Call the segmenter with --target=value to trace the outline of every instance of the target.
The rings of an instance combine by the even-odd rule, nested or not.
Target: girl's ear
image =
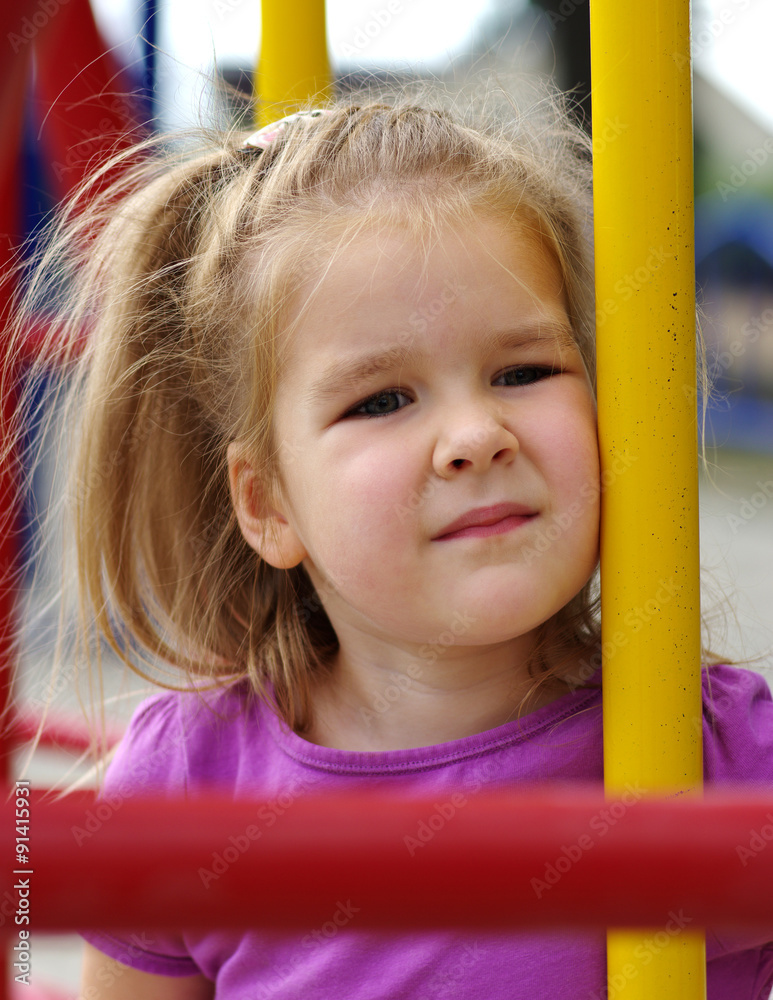
[[[305,547],[286,516],[282,507],[274,505],[269,501],[263,480],[256,471],[243,444],[239,442],[230,442],[227,451],[228,470],[231,498],[242,534],[248,544],[267,562],[276,568],[288,569],[300,564],[307,554]]]

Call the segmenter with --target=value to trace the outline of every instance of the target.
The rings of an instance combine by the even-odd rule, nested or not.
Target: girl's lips
[[[510,516],[490,525],[481,525],[473,526],[441,536],[438,540],[447,540],[468,537],[486,537],[491,535],[504,533],[514,529],[530,519],[533,515],[526,515],[524,516]]]
[[[534,510],[520,504],[504,503],[488,507],[471,510],[441,530],[434,540],[442,540],[463,537],[486,537],[490,535],[503,533],[512,530],[537,514]]]

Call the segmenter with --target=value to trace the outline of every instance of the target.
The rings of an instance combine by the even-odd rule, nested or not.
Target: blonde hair
[[[244,441],[272,489],[280,486],[277,443],[272,422],[274,393],[282,356],[284,314],[298,282],[334,262],[336,251],[369,225],[407,225],[426,235],[492,210],[527,223],[549,244],[561,268],[574,336],[591,379],[595,371],[590,142],[556,94],[546,92],[527,109],[490,90],[482,104],[457,111],[454,99],[434,93],[401,93],[331,102],[329,115],[294,122],[264,151],[243,148],[245,130],[202,134],[195,150],[149,140],[105,167],[66,207],[29,288],[28,304],[47,296],[60,299],[51,337],[70,375],[65,430],[75,445],[69,480],[82,632],[96,631],[136,673],[169,687],[147,672],[157,659],[192,678],[229,679],[248,677],[254,690],[295,730],[303,733],[311,724],[310,678],[326,668],[339,643],[304,568],[276,569],[260,559],[241,535],[230,499],[226,457],[229,441]],[[599,624],[590,584],[542,629],[532,671],[538,683],[561,673],[561,664],[598,648]],[[105,191],[98,191],[107,171],[121,167],[121,178]]]

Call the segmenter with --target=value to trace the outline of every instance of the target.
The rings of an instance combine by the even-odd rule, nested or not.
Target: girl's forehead
[[[363,229],[313,276],[298,286],[288,311],[283,348],[283,371],[287,373],[309,368],[311,355],[359,352],[369,344],[384,350],[398,350],[423,339],[453,343],[455,339],[482,341],[519,329],[534,331],[544,327],[546,337],[554,337],[555,329],[571,330],[567,312],[563,278],[553,253],[530,231],[499,218],[481,218],[465,230],[451,226],[428,241],[407,228]]]
[[[295,310],[337,286],[342,300],[373,292],[383,280],[389,281],[395,294],[418,291],[435,281],[444,281],[450,272],[468,270],[470,263],[486,255],[494,266],[511,269],[516,281],[519,271],[547,270],[560,273],[561,267],[553,246],[536,217],[530,213],[499,213],[489,210],[470,221],[446,220],[432,224],[418,225],[407,220],[403,222],[368,220],[335,239],[325,251],[319,247],[302,264],[293,292]]]

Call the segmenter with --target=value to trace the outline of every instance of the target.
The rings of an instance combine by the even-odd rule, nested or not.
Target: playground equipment
[[[610,795],[619,794],[630,781],[652,792],[697,792],[702,784],[701,667],[695,338],[692,99],[688,0],[666,0],[648,6],[615,4],[612,0],[591,0],[591,32],[599,438],[603,483],[601,551],[605,788]],[[705,948],[702,933],[684,932],[625,987],[630,1000],[658,996],[696,1000],[705,995]],[[638,933],[612,932],[608,940],[608,976],[611,984],[629,966],[643,940]],[[632,459],[630,466],[617,460],[622,452]]]
[[[635,7],[591,0],[595,146],[599,407],[603,494],[602,551],[606,804],[598,794],[551,791],[515,796],[480,795],[446,827],[423,857],[408,859],[402,849],[402,833],[429,812],[433,804],[337,798],[297,801],[278,835],[243,855],[236,880],[225,875],[205,891],[196,871],[253,815],[258,804],[141,802],[95,803],[91,795],[48,804],[32,793],[32,928],[43,931],[85,926],[147,925],[150,911],[156,926],[213,923],[303,927],[326,918],[331,893],[345,892],[362,900],[362,925],[388,927],[651,926],[651,931],[609,934],[609,982],[626,982],[626,997],[693,1000],[706,995],[703,935],[682,927],[632,978],[627,972],[635,949],[683,908],[691,925],[773,926],[773,903],[757,890],[773,873],[773,852],[759,851],[752,868],[739,863],[737,848],[770,823],[773,799],[697,799],[701,781],[697,491],[692,233],[692,146],[688,0],[662,0]],[[305,0],[306,11],[293,10],[292,31],[283,31],[277,0],[263,0],[260,125],[328,84],[324,50],[324,6],[319,0]],[[653,793],[564,874],[539,901],[530,882],[568,845],[576,844],[600,810],[626,809],[622,796],[629,782]],[[77,844],[71,829],[92,823],[100,833]],[[641,608],[647,616],[647,629],[626,625],[630,610]],[[14,898],[12,869],[5,865],[3,890]],[[175,881],[174,897],[157,891],[163,879]],[[12,802],[2,812],[12,839]],[[660,795],[677,793],[682,801],[663,801]],[[620,452],[632,459],[620,473]],[[254,906],[259,894],[270,906]]]

